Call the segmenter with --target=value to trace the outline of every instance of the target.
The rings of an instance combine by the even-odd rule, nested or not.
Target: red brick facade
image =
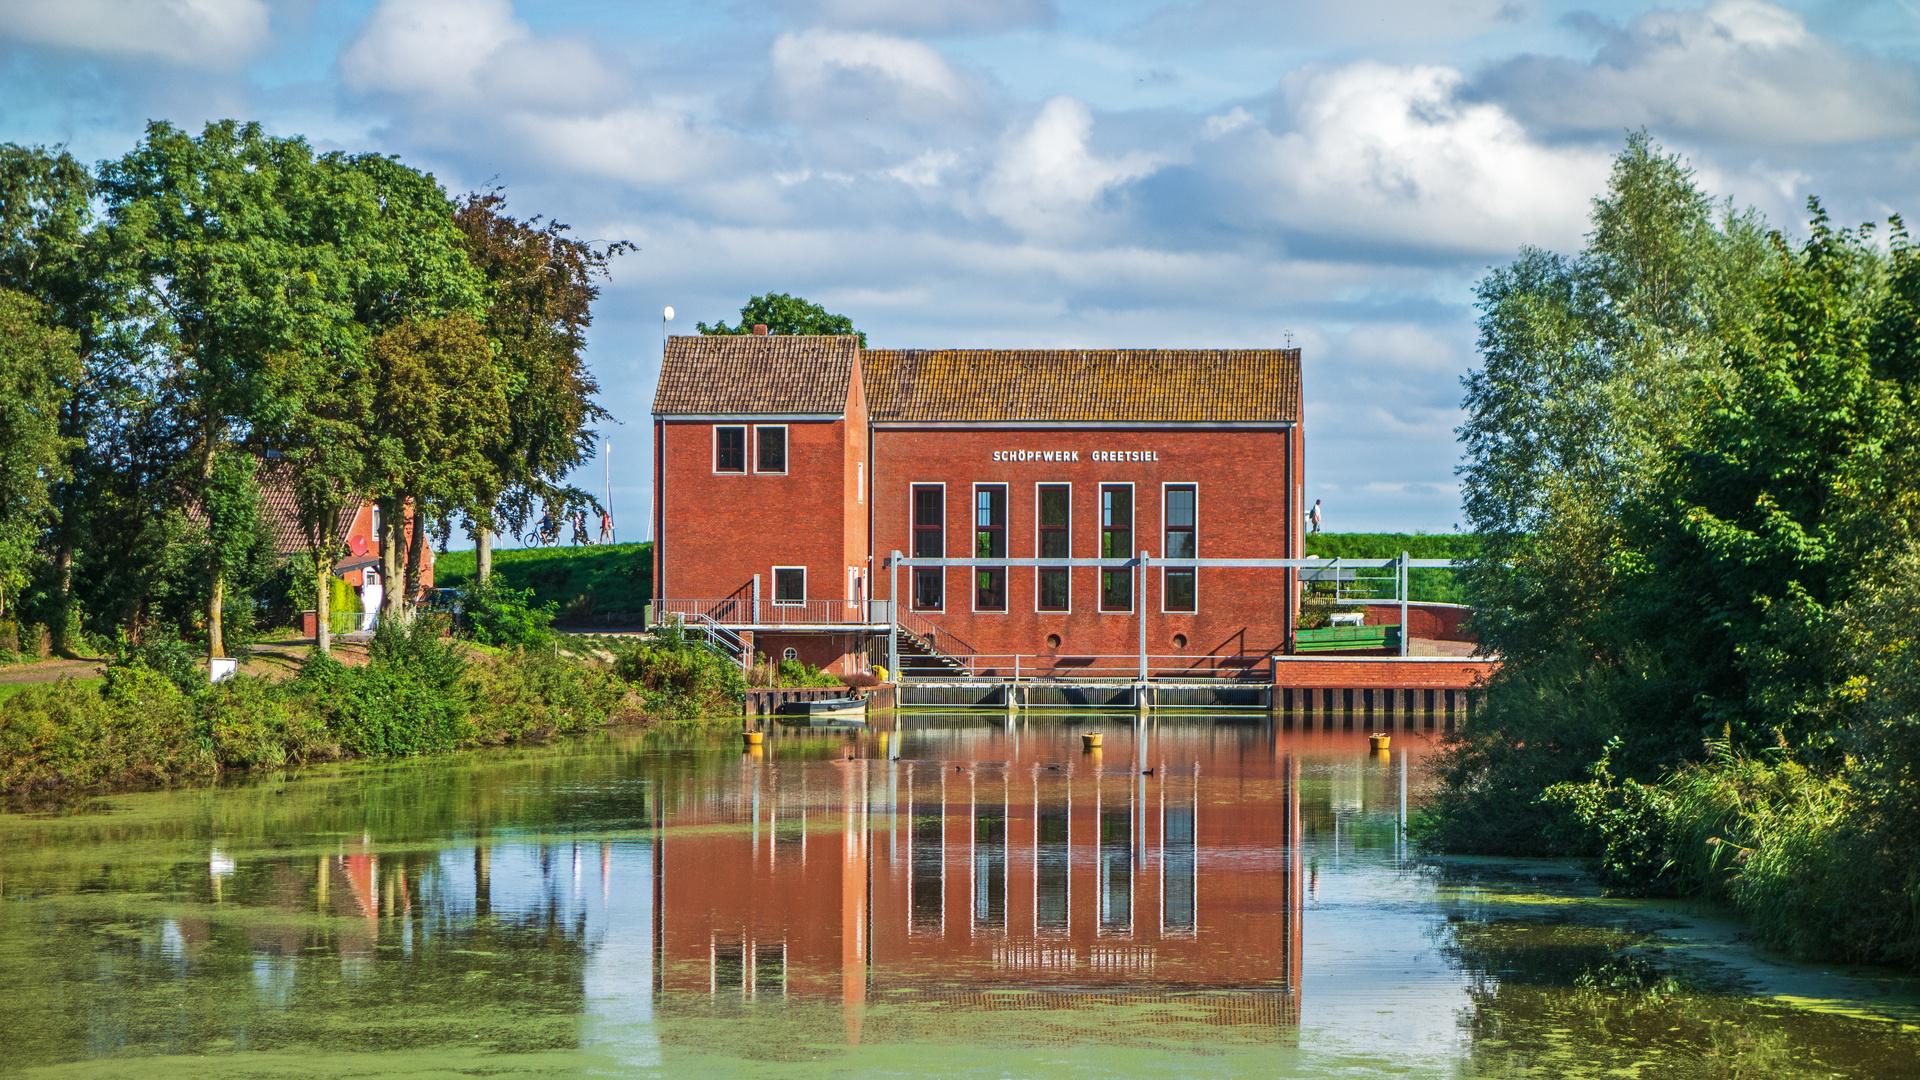
[[[1007,492],[1007,557],[1038,558],[1038,486],[1070,486],[1070,558],[1102,558],[1101,489],[1109,485],[1131,490],[1133,510],[1128,551],[1164,555],[1164,487],[1189,484],[1196,490],[1196,553],[1203,558],[1299,558],[1301,537],[1290,503],[1297,505],[1297,431],[1206,429],[1167,426],[1115,430],[1058,428],[954,430],[932,427],[875,430],[875,562],[883,567],[891,552],[912,553],[910,491],[919,485],[944,487],[945,554],[965,558],[974,551],[974,492],[983,485],[1004,485]],[[1140,644],[1140,598],[1127,611],[1102,611],[1099,567],[1072,568],[1068,612],[1038,610],[1036,568],[1008,568],[1005,611],[978,611],[970,570],[946,569],[943,610],[914,609],[985,654],[1134,656]],[[1165,612],[1164,569],[1150,568],[1145,579],[1146,649],[1151,656],[1264,655],[1284,651],[1292,605],[1289,570],[1211,568],[1198,572],[1194,612]],[[889,568],[875,594],[890,599],[894,575]],[[901,596],[914,605],[907,570],[899,574]],[[1017,460],[1024,449],[1040,450],[1040,460]],[[1048,451],[1078,460],[1045,460]]]
[[[671,339],[655,407],[656,594],[664,603],[754,598],[753,623],[794,622],[793,611],[771,612],[777,568],[804,568],[807,611],[814,621],[868,625],[887,621],[864,601],[892,599],[896,570],[902,599],[912,596],[910,571],[892,566],[890,552],[914,553],[912,492],[918,484],[942,489],[943,557],[975,556],[974,500],[981,485],[1004,486],[1003,558],[1038,558],[1038,486],[1070,485],[1069,559],[1102,558],[1102,487],[1116,486],[1132,495],[1124,557],[1166,554],[1166,487],[1185,484],[1194,490],[1196,555],[1201,558],[1300,558],[1304,476],[1297,352],[1184,352],[867,354],[847,338],[762,338],[754,340]],[[1004,610],[979,610],[972,568],[945,568],[943,602],[915,614],[982,655],[1135,657],[1140,647],[1144,609],[1146,652],[1158,657],[1259,657],[1285,653],[1298,597],[1293,570],[1207,567],[1197,571],[1195,611],[1168,612],[1164,568],[1150,568],[1123,610],[1102,610],[1099,567],[1071,568],[1068,611],[1040,611],[1036,568],[1006,568]],[[864,667],[867,631],[758,626],[755,650],[777,660],[790,648],[799,660],[846,673]],[[761,427],[785,428],[786,470],[762,473],[752,455]],[[718,430],[743,428],[748,462],[740,472],[716,469]],[[988,413],[1018,408],[1030,419],[1013,424]],[[885,380],[868,382],[867,356],[884,368]],[[1158,377],[1171,389],[1164,404],[1151,391]],[[1255,387],[1246,372],[1266,373]]]

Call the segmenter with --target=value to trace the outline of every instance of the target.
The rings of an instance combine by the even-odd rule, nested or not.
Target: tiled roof
[[[670,337],[652,410],[655,415],[716,414],[845,414],[858,339],[851,336],[803,336],[703,335]]]
[[[873,422],[1001,422],[1296,423],[1299,419],[1300,355],[1297,349],[1200,350],[865,350],[860,354],[868,404]]]
[[[283,556],[307,550],[307,542],[300,524],[299,513],[292,485],[279,475],[271,463],[265,463],[256,473],[261,516],[274,539],[275,552]],[[335,536],[343,544],[361,505],[360,500],[349,496],[336,521]]]

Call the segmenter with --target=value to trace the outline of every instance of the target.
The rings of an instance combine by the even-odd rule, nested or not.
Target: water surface
[[[1358,733],[1279,730],[1263,716],[986,716],[907,715],[893,731],[785,731],[745,754],[732,732],[608,734],[553,748],[335,768],[199,791],[115,796],[55,816],[0,816],[0,1072],[72,1076],[1364,1076],[1909,1077],[1920,1073],[1920,1042],[1888,980],[1852,980],[1763,958],[1688,912],[1601,900],[1573,866],[1416,859],[1405,846],[1404,821],[1421,796],[1426,741],[1407,732],[1376,754]],[[1103,731],[1102,750],[1083,752],[1080,734]]]

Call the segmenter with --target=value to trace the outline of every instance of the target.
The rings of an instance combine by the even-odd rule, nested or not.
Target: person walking
[[[599,540],[599,545],[611,545],[614,541],[613,525],[610,511],[603,509],[601,514]]]
[[[1321,500],[1316,499],[1309,513],[1310,533],[1317,534],[1321,532],[1322,519]]]

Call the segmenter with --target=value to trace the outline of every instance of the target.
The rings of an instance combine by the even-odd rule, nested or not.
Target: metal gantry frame
[[[1147,570],[1153,567],[1293,569],[1299,570],[1394,569],[1395,598],[1346,598],[1341,602],[1359,604],[1398,604],[1401,618],[1400,656],[1407,657],[1410,635],[1407,631],[1411,569],[1459,569],[1465,561],[1449,559],[1413,559],[1405,550],[1392,559],[1277,559],[1203,558],[1181,559],[1155,558],[1143,549],[1135,559],[1061,558],[908,558],[896,549],[890,553],[889,648],[889,674],[899,679],[898,637],[899,567],[976,568],[1134,568],[1136,572],[1135,605],[1139,620],[1139,678],[1147,681],[1146,621],[1149,614],[1144,599]]]

